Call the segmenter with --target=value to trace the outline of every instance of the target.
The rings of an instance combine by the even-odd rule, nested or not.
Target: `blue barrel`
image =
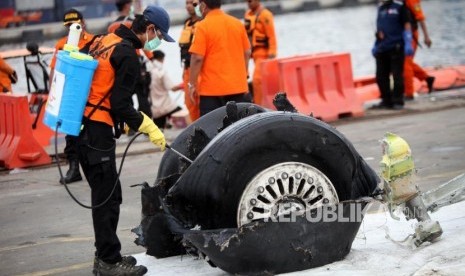
[[[89,56],[76,52],[70,53],[66,51],[59,51],[57,57],[57,61],[54,75],[45,111],[44,120],[44,124],[54,130],[56,129],[57,123],[59,123],[58,131],[69,135],[78,136],[81,129],[81,124],[83,115],[94,73],[98,63]]]

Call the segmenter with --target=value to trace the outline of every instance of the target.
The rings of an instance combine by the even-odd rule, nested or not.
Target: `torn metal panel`
[[[141,225],[131,230],[138,236],[135,241],[136,244],[147,248],[147,254],[158,258],[162,258],[184,254],[186,253],[185,247],[181,244],[182,236],[178,233],[183,231],[181,224],[173,217],[166,213],[163,207],[163,198],[164,191],[163,187],[159,186],[152,187],[144,186],[141,191],[142,213]]]
[[[462,174],[447,182],[441,185],[435,189],[429,191],[422,194],[422,197],[428,211],[434,212],[442,207],[465,200],[465,174]]]
[[[209,259],[211,263],[230,273],[237,274],[258,275],[282,273],[303,270],[324,265],[344,258],[349,252],[353,241],[362,221],[346,222],[337,221],[327,222],[322,221],[316,222],[311,222],[304,216],[298,216],[295,222],[282,223],[272,222],[256,222],[237,228],[197,231],[190,231],[184,234],[184,239],[193,245]],[[364,214],[353,214],[365,208],[367,201],[360,201],[361,207],[354,209],[352,203],[344,203],[336,206],[336,212],[342,212],[343,216],[347,218]]]

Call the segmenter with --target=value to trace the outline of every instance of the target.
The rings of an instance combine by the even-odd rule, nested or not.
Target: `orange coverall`
[[[5,62],[4,60],[0,55],[0,93],[5,92],[11,92],[11,81],[9,76],[13,74],[14,73],[14,69]]]
[[[254,61],[255,67],[252,80],[253,86],[253,102],[256,104],[261,105],[263,100],[261,81],[262,83],[261,68],[260,64],[263,60],[276,57],[277,53],[277,43],[275,31],[273,14],[267,9],[260,5],[260,7],[254,12],[249,9],[245,14],[244,18],[245,20],[247,32],[248,33],[252,48],[252,57]]]
[[[409,98],[413,98],[414,94],[414,76],[421,81],[424,81],[429,75],[417,64],[413,61],[414,55],[410,56],[405,56],[404,67],[404,95]],[[405,2],[406,6],[409,10],[415,21],[424,21],[425,17],[420,4],[421,0],[406,0]],[[413,49],[416,51],[418,44],[419,35],[418,26],[414,29],[412,29],[413,38],[412,43]]]
[[[192,102],[189,92],[189,88],[188,86],[190,75],[190,68],[184,63],[183,78],[185,97],[185,105],[189,111],[190,123],[196,120],[200,117],[199,102],[199,95],[196,95],[196,99]],[[194,21],[190,18],[185,21],[184,26],[179,39],[179,44],[181,48],[188,48],[184,51],[188,51],[192,43],[193,38],[195,30],[195,24],[199,21]],[[189,55],[188,55],[190,60],[190,53]]]

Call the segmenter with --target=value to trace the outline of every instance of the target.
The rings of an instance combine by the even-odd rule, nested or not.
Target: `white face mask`
[[[204,16],[203,15],[200,9],[200,3],[198,3],[196,7],[195,5],[195,8],[194,8],[196,16],[200,17]]]
[[[153,39],[149,41],[148,38],[148,34],[146,31],[146,41],[144,45],[144,49],[149,51],[153,51],[157,49],[162,43],[162,42],[157,36]]]
[[[135,9],[133,3],[130,7],[129,13],[129,17],[132,18],[136,17],[135,16]]]

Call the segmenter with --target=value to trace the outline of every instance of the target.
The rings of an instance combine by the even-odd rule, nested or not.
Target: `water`
[[[283,57],[321,52],[350,52],[352,59],[352,64],[354,76],[374,75],[375,69],[375,62],[371,54],[371,48],[374,42],[374,35],[376,23],[376,5],[293,13],[276,16],[275,21],[278,40],[278,57]],[[438,66],[458,64],[465,64],[465,1],[459,0],[432,0],[424,1],[422,5],[427,19],[426,21],[430,36],[433,42],[432,48],[419,49],[414,60],[422,66]],[[174,82],[181,82],[182,69],[179,58],[179,49],[176,43],[170,43],[164,42],[160,48],[166,53],[165,66]],[[169,32],[175,38],[179,37],[182,26],[173,26]],[[27,91],[25,83],[19,83],[13,86],[14,92]],[[22,47],[25,45],[2,45],[0,50]],[[20,76],[23,71],[21,63],[13,63]],[[47,41],[42,45],[52,47],[56,41]],[[424,38],[420,36],[421,44]]]

